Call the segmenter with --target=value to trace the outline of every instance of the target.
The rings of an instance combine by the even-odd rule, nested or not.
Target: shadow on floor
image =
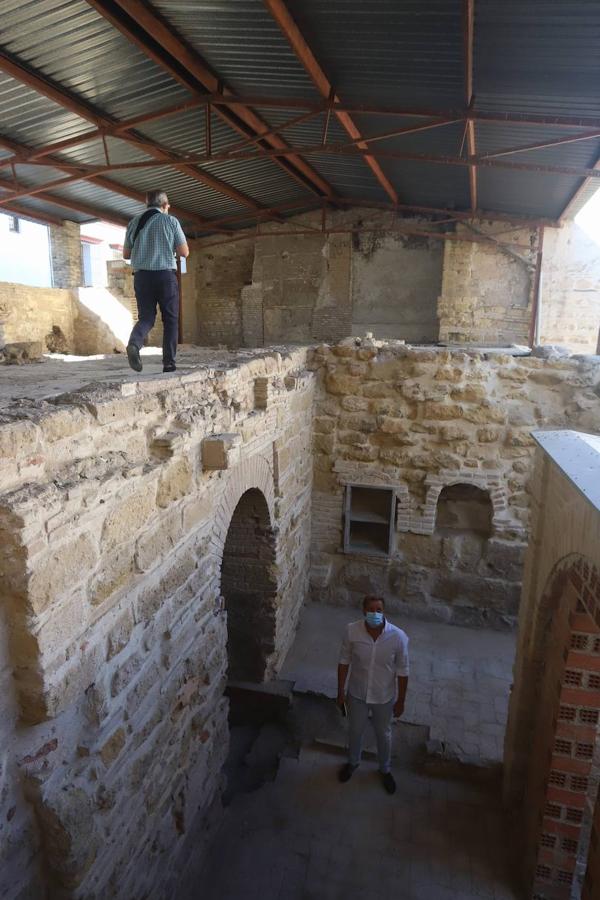
[[[330,699],[306,696],[295,698],[283,720],[258,726],[235,726],[227,772],[230,781],[224,818],[202,866],[189,868],[186,879],[187,889],[178,895],[178,900],[363,900],[516,900],[520,897],[511,884],[511,861],[507,844],[510,824],[501,812],[498,788],[491,784],[477,784],[426,775],[416,767],[424,732],[400,725],[395,730],[397,793],[391,797],[383,791],[375,760],[368,754],[349,783],[342,785],[336,779],[337,768],[343,761],[344,728]]]

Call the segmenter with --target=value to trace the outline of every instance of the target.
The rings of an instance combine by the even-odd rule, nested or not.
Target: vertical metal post
[[[529,333],[529,344],[532,348],[539,336],[538,312],[540,301],[541,275],[543,256],[544,226],[538,227],[538,242],[532,294],[532,306],[531,319]]]
[[[182,283],[181,262],[181,258],[177,255],[176,264],[177,265],[176,272],[177,280],[178,284],[179,302],[178,329],[178,344],[183,343],[183,306]]]

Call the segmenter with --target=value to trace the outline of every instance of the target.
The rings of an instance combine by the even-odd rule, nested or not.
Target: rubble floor
[[[126,354],[118,354],[91,356],[71,356],[59,354],[47,354],[41,360],[19,365],[0,365],[0,408],[8,406],[11,402],[24,399],[42,400],[79,389],[89,384],[138,382],[155,378],[174,378],[201,366],[228,366],[262,354],[270,353],[270,349],[230,351],[224,348],[209,348],[190,345],[180,345],[177,357],[178,370],[175,374],[164,375],[162,371],[162,357],[160,348],[148,347],[142,349],[143,372],[139,374],[129,369]]]
[[[391,613],[389,620],[405,630],[409,638],[411,672],[403,721],[414,725],[428,726],[430,739],[444,742],[458,749],[460,753],[473,760],[499,762],[502,757],[516,640],[515,633],[462,627],[407,618]],[[337,664],[340,645],[345,624],[360,617],[360,611],[310,602],[304,607],[294,643],[279,674],[279,678],[294,682],[295,694],[303,692],[335,697],[337,692]]]

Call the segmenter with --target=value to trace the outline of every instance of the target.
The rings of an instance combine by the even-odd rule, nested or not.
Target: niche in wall
[[[391,552],[394,527],[395,495],[393,488],[353,485],[347,485],[345,501],[344,536],[344,553],[361,553],[369,555],[388,556]]]
[[[459,483],[444,487],[440,492],[437,505],[435,531],[440,534],[451,536],[462,534],[476,535],[481,538],[489,538],[492,533],[493,508],[488,491],[474,485],[465,483]]]

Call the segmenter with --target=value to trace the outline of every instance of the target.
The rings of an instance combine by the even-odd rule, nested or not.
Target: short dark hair
[[[379,596],[372,595],[368,595],[363,598],[363,610],[365,610],[369,603],[374,602],[380,602],[385,607],[385,601],[383,597]]]
[[[146,196],[147,207],[161,207],[168,203],[168,197],[165,191],[161,190],[154,190],[148,192]]]

